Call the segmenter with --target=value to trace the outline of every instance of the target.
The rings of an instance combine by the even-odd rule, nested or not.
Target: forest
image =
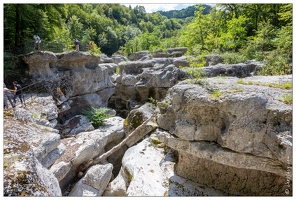
[[[119,4],[4,4],[4,48],[16,53],[28,44],[32,44],[34,34],[41,36],[42,44],[55,43],[64,44],[63,49],[74,50],[73,39],[78,38],[82,44],[87,44],[92,40],[94,45],[94,53],[98,54],[103,53],[109,56],[117,53],[127,56],[135,52],[145,50],[151,51],[176,47],[188,47],[187,55],[199,57],[209,54],[218,54],[223,56],[225,62],[230,63],[252,60],[265,61],[268,67],[261,73],[265,75],[286,74],[291,73],[292,53],[292,4],[216,4],[210,5],[199,4],[177,11],[146,13],[145,7],[141,6],[132,7]]]

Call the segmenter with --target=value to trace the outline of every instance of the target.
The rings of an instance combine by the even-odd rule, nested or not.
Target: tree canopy
[[[4,4],[4,47],[9,46],[16,50],[23,48],[29,41],[31,45],[33,35],[37,32],[43,41],[64,43],[67,49],[74,48],[73,41],[76,37],[83,43],[88,44],[89,41],[93,41],[95,46],[103,53],[111,55],[117,52],[128,55],[136,51],[163,49],[173,47],[184,46],[189,49],[189,53],[193,55],[216,52],[240,52],[250,59],[260,59],[268,51],[280,51],[282,56],[292,59],[292,4],[229,4],[201,5],[190,6],[186,9],[162,12],[147,13],[144,6],[129,7],[119,4]]]

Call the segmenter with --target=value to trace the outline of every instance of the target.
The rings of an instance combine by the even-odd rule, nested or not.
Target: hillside
[[[159,11],[161,15],[165,16],[169,19],[171,18],[175,18],[184,19],[188,17],[194,17],[195,5],[179,10],[161,11]],[[205,4],[203,5],[205,8],[203,12],[204,15],[209,14],[211,7],[211,6]]]

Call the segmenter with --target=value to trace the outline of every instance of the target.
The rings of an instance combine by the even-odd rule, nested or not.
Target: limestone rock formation
[[[110,99],[109,103],[115,105],[122,107],[126,109],[128,107],[127,103],[131,101],[142,102],[146,102],[148,98],[152,98],[158,100],[163,99],[166,95],[167,90],[174,85],[184,76],[184,72],[174,65],[174,63],[179,63],[183,60],[183,64],[187,62],[185,56],[181,59],[173,58],[154,58],[143,61],[138,61],[122,62],[119,64],[120,70],[120,76],[116,80],[116,84],[115,93]]]
[[[28,121],[24,124],[21,120],[12,120],[13,115],[8,111],[5,113],[3,134],[4,144],[3,148],[4,152],[3,158],[4,168],[3,174],[4,182],[4,196],[31,196],[62,196],[61,190],[57,178],[44,166],[48,166],[57,158],[50,157],[57,148],[60,148],[59,134],[53,129],[35,124],[34,121]],[[20,108],[15,108],[18,110],[24,110]],[[60,152],[61,155],[64,152]],[[44,162],[44,165],[40,164]]]
[[[81,132],[90,131],[94,130],[94,128],[87,117],[83,115],[77,115],[70,119],[64,122],[64,123],[60,128],[60,132],[61,138],[69,137],[73,136],[72,137]]]
[[[292,75],[278,76],[256,76],[256,72],[263,64],[255,61],[230,65],[221,64],[219,56],[211,55],[207,58],[209,66],[201,68],[207,77],[211,78],[180,81],[186,77],[186,72],[180,68],[191,67],[185,55],[187,48],[175,48],[164,51],[156,51],[152,56],[146,51],[136,53],[130,56],[131,61],[121,55],[110,58],[105,55],[95,56],[81,52],[70,52],[59,54],[48,52],[37,52],[23,56],[33,80],[44,87],[47,93],[34,93],[26,94],[26,106],[4,111],[4,128],[3,132],[4,144],[4,196],[172,196],[221,196],[225,195],[246,196],[292,196],[292,105],[285,102],[285,95],[292,95],[292,90],[284,84],[292,85]],[[115,116],[105,120],[105,125],[94,130],[87,118],[80,115],[83,110],[92,107],[106,107],[112,105],[117,112],[109,110],[113,113],[124,117]],[[116,153],[110,153],[116,146]]]
[[[284,95],[292,91],[273,87],[268,87],[263,80],[267,81],[269,77],[254,78],[259,81],[255,85],[239,84],[238,78],[209,78],[196,84],[186,84],[185,81],[171,88],[167,97],[170,101],[166,111],[162,111],[158,118],[159,127],[169,131],[174,137],[169,139],[164,134],[160,140],[170,147],[179,152],[179,161],[176,167],[176,173],[185,178],[223,191],[231,195],[290,195],[285,193],[286,189],[290,189],[286,183],[287,179],[287,171],[291,168],[292,150],[292,106],[281,101]],[[283,84],[291,81],[291,76],[279,76],[277,83]],[[249,76],[248,81],[253,80]],[[169,121],[169,126],[165,123]]]
[[[233,64],[227,65],[219,63],[215,65],[210,65],[206,67],[201,68],[201,71],[208,77],[225,76],[232,76],[234,77],[243,78],[255,75],[259,69],[263,66],[263,62],[249,61],[248,62],[244,63]]]
[[[75,180],[78,172],[77,171],[81,164],[85,163],[94,158],[100,155],[105,152],[105,147],[108,143],[113,142],[120,141],[124,137],[123,124],[123,119],[119,117],[113,117],[105,120],[105,125],[95,130],[86,132],[82,132],[76,135],[76,137],[62,139],[61,142],[66,146],[66,150],[64,154],[51,166],[50,171],[56,176],[59,181],[62,191],[66,190],[69,184],[72,184]]]
[[[43,86],[48,90],[62,109],[60,109],[60,119],[65,121],[67,119],[81,113],[81,110],[88,108],[91,106],[97,107],[106,107],[108,100],[115,90],[114,85],[111,79],[112,71],[114,72],[114,64],[111,58],[112,67],[100,64],[100,57],[91,55],[87,53],[74,51],[56,54],[44,51],[36,53],[29,54],[23,57],[24,62],[27,63],[29,69],[29,73],[35,80],[40,81]],[[64,107],[69,105],[71,109]]]
[[[122,166],[119,175],[111,182],[110,182],[103,195],[104,196],[179,196],[224,196],[223,192],[210,188],[205,187],[204,185],[195,183],[189,180],[187,180],[179,176],[174,173],[174,167],[177,161],[176,152],[172,150],[158,140],[157,135],[160,135],[162,131],[158,130],[156,132],[136,145],[129,148],[124,155],[122,162]]]
[[[163,148],[159,148],[149,144],[151,144],[148,139],[146,139],[139,144],[128,149],[125,154],[122,161],[122,167],[120,173],[121,175],[116,177],[109,185],[104,194],[104,196],[166,196],[168,192],[169,179],[168,179],[173,172],[173,165],[170,161],[166,161],[162,160],[164,157],[164,153],[165,153]],[[166,174],[162,173],[165,169]]]
[[[102,196],[102,195],[106,188],[112,176],[112,173],[113,165],[109,163],[108,164],[102,165],[95,165],[90,168],[86,173],[84,177],[77,182],[71,191],[68,196],[84,197],[85,196]]]

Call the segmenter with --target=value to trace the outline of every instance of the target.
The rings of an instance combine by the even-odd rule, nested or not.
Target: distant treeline
[[[190,17],[194,17],[195,5],[179,10],[161,11],[158,12],[164,16],[165,16],[170,19],[171,18],[186,19],[184,18]],[[203,14],[209,14],[211,7],[211,6],[204,4],[205,9],[203,10]]]

